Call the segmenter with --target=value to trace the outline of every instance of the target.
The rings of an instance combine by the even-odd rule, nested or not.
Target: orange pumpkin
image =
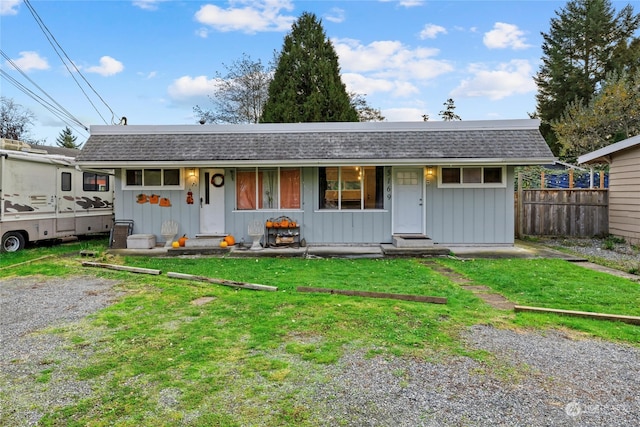
[[[273,224],[273,228],[280,228],[280,222],[274,222]]]
[[[280,222],[280,226],[283,228],[287,228],[289,225],[289,221],[285,219]]]
[[[185,236],[187,235],[184,235],[178,239],[178,242],[180,247],[184,247],[186,243],[186,239],[187,240],[189,239]]]
[[[233,246],[235,243],[235,238],[231,235],[229,235],[225,237],[224,240],[227,244],[229,246]]]
[[[266,221],[266,227],[268,228],[272,228],[273,226],[273,222],[271,221]]]

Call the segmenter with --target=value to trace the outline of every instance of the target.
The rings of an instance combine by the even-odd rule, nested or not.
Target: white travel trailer
[[[82,170],[76,167],[75,158],[62,155],[47,154],[44,150],[34,149],[29,145],[19,141],[0,139],[0,224],[1,252],[12,252],[22,249],[27,242],[31,242],[97,233],[108,233],[113,227],[113,176],[106,171]]]

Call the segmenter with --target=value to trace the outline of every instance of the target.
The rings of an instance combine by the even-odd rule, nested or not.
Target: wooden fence
[[[520,185],[515,197],[516,207],[516,215],[515,222],[517,238],[525,236],[563,236],[584,237],[603,236],[608,235],[608,189],[522,189]]]

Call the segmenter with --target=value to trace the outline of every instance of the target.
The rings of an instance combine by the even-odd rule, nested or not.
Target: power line
[[[81,122],[60,104],[49,94],[26,74],[5,52],[0,49],[1,56],[27,80],[44,94],[53,104],[44,99],[11,76],[3,70],[0,70],[2,72],[2,76],[20,90],[38,102],[58,117],[67,123],[67,119],[79,126],[88,132],[88,127]]]
[[[35,100],[57,117],[70,127],[71,127],[80,132],[88,131],[88,128],[77,119],[63,112],[58,108],[47,101],[26,87],[6,72],[0,69],[0,75],[21,91]],[[79,130],[77,126],[81,126]]]
[[[112,109],[89,82],[61,46],[32,6],[29,0],[24,0],[24,1],[36,22],[73,79],[82,92],[85,97],[106,125],[108,124],[100,112],[76,78],[74,72],[70,69],[68,64],[72,65],[75,71],[112,114],[111,121],[114,122],[114,118],[119,118]],[[62,52],[67,61],[62,56],[60,52]]]

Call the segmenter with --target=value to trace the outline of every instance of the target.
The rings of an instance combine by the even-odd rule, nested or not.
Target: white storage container
[[[127,249],[150,249],[156,247],[156,236],[152,234],[134,234],[127,237]]]

